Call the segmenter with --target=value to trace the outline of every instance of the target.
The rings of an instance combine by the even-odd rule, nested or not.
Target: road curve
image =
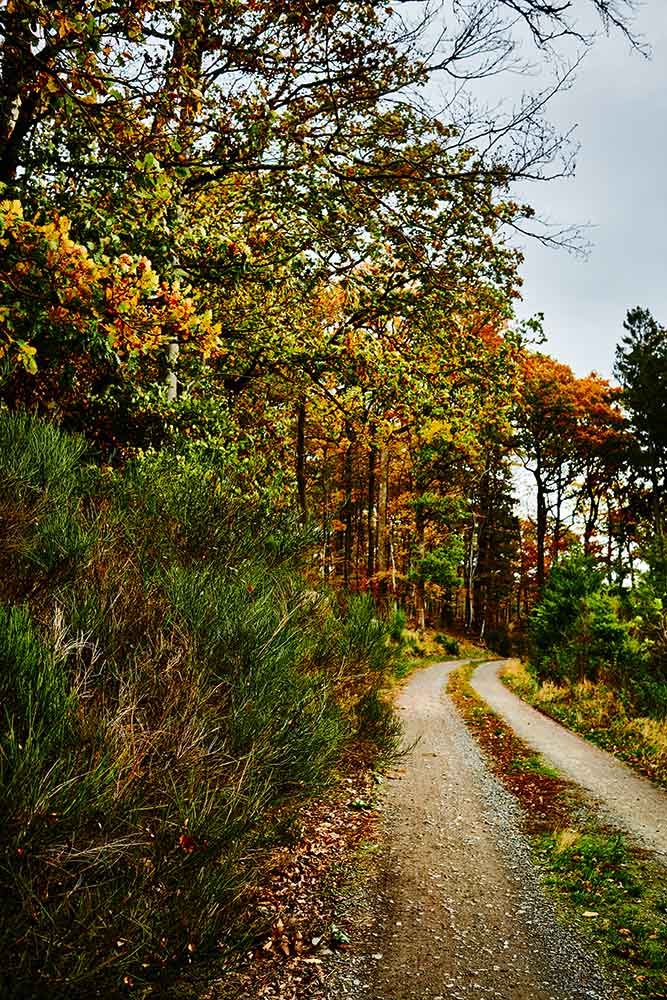
[[[482,665],[474,673],[471,682],[473,688],[494,711],[505,720],[517,735],[542,755],[546,761],[582,788],[593,799],[604,820],[628,834],[642,846],[667,859],[667,792],[636,773],[612,755],[600,749],[529,706],[509,690],[499,678],[498,673],[506,661],[494,661]]]
[[[365,926],[329,986],[327,1000],[471,1000],[477,996],[489,1000],[612,1000],[616,995],[582,945],[556,919],[553,906],[541,889],[528,846],[519,829],[520,820],[516,803],[489,771],[477,747],[443,688],[449,674],[459,663],[440,664],[415,672],[397,698],[407,743],[416,743],[402,766],[387,783],[383,807],[384,848],[370,896]]]

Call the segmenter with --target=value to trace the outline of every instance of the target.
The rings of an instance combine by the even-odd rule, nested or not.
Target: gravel
[[[458,664],[449,662],[415,673],[397,701],[404,721],[407,742],[415,744],[404,764],[387,784],[384,801],[383,850],[367,902],[358,915],[359,932],[353,953],[333,959],[327,980],[328,999],[361,998],[375,1000],[621,1000],[576,936],[557,921],[552,903],[543,893],[527,842],[521,834],[516,803],[489,772],[478,749],[442,688],[449,674]]]
[[[616,758],[569,731],[529,706],[507,689],[497,675],[506,661],[497,661],[479,666],[472,678],[472,686],[494,711],[504,718],[518,736],[543,755],[544,759],[586,791],[603,820],[625,832],[640,846],[648,849],[667,861],[667,792],[638,775]]]

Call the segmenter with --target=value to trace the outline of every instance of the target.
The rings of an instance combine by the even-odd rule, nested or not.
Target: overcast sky
[[[628,309],[636,305],[647,306],[658,320],[667,325],[667,40],[667,3],[663,0],[646,0],[635,25],[653,49],[650,61],[633,52],[621,36],[601,37],[584,59],[573,88],[553,99],[550,118],[564,129],[576,123],[580,146],[575,177],[532,186],[522,193],[541,215],[559,223],[591,223],[587,236],[592,246],[587,260],[529,242],[525,246],[523,301],[516,310],[521,318],[543,311],[548,342],[542,349],[571,365],[579,376],[593,369],[608,377],[611,373],[615,345],[623,334],[622,323]]]

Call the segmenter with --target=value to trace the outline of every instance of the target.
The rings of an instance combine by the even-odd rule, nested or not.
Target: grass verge
[[[525,828],[543,872],[545,885],[599,954],[614,980],[622,984],[627,1000],[659,1000],[667,996],[667,971],[663,957],[667,948],[667,871],[643,853],[629,846],[622,837],[598,824],[586,807],[576,788],[553,771],[480,699],[469,683],[475,665],[468,665],[450,675],[448,691],[486,757],[493,772],[516,797],[523,809]]]
[[[633,714],[630,706],[620,693],[601,682],[572,683],[567,681],[557,684],[551,681],[538,682],[526,665],[518,661],[512,661],[501,673],[502,680],[516,694],[531,705],[602,748],[616,755],[642,774],[667,788],[667,721]]]

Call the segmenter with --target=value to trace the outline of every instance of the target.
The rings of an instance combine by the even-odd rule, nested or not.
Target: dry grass
[[[554,853],[559,854],[571,849],[577,844],[581,837],[581,831],[570,827],[568,827],[556,832],[554,836]]]
[[[622,695],[603,682],[562,683],[558,684],[551,681],[538,682],[525,665],[516,660],[511,662],[502,672],[503,681],[517,694],[536,708],[621,758],[641,772],[663,785],[667,785],[667,721],[632,714],[632,707]]]
[[[638,717],[627,721],[626,726],[628,733],[638,739],[642,744],[651,749],[651,755],[660,769],[667,773],[667,722],[644,717]]]

